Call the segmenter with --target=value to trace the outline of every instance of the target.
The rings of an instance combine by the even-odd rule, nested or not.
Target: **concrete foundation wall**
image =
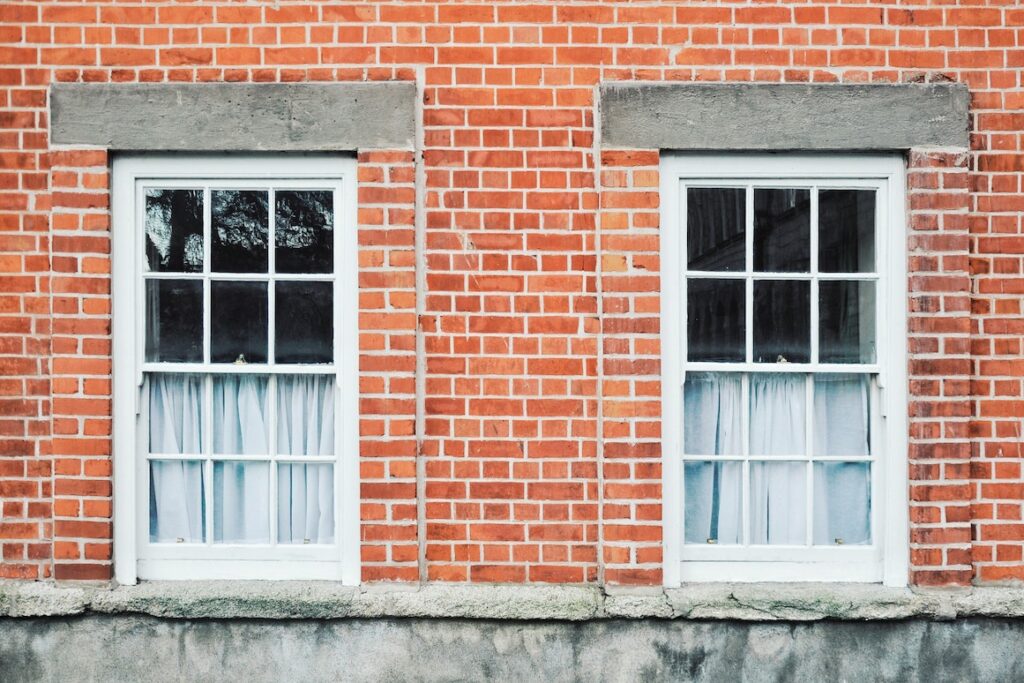
[[[642,620],[587,621],[582,623],[404,619],[318,621],[204,620],[169,620],[139,615],[0,620],[0,681],[222,681],[417,680],[580,681],[674,680],[747,681],[795,680],[937,682],[946,681],[1003,681],[1024,679],[1024,621],[993,619],[870,622],[760,623]]]

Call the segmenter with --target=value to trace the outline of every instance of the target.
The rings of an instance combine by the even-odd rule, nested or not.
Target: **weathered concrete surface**
[[[117,150],[178,151],[346,151],[368,148],[412,148],[414,138],[416,86],[413,82],[379,82],[371,83],[305,83],[111,84],[55,83],[50,89],[51,143],[63,145],[91,145]]]
[[[702,150],[901,150],[919,147],[968,147],[969,90],[961,84],[786,84],[638,83],[605,83],[600,89],[601,143],[606,146],[645,149]]]
[[[0,680],[11,681],[290,681],[642,681],[677,680],[738,681],[883,681],[916,682],[1024,680],[1024,622],[1001,620],[782,623],[774,624],[684,621],[501,622],[456,620],[234,621],[188,621],[139,616],[92,616],[55,619],[0,619]]]
[[[594,586],[447,585],[346,587],[330,582],[262,582],[258,581],[144,582],[136,586],[89,586],[17,581],[0,581],[0,616],[37,617],[94,614],[137,614],[171,618],[332,619],[410,617],[580,621],[621,618],[632,619],[734,620],[745,621],[891,620],[918,618],[940,620],[975,617],[1024,618],[1024,590],[1010,586],[947,590],[911,590],[859,584],[691,584],[673,590],[606,591]]]

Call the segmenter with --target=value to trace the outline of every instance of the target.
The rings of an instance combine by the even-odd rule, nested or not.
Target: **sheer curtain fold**
[[[201,461],[173,460],[151,460],[150,465],[150,537],[154,542],[202,542],[204,527],[204,497]],[[149,445],[150,453],[179,455],[192,454],[200,456],[203,449],[202,422],[202,378],[194,375],[159,374],[145,377],[144,396],[148,396],[148,409],[150,422]]]
[[[765,374],[750,376],[750,451],[752,455],[787,455],[803,457],[806,451],[806,376],[801,374]],[[784,461],[780,462],[753,462],[750,469],[751,542],[761,544],[804,544],[806,536],[806,464]]]
[[[684,383],[684,450],[693,455],[742,455],[742,383],[739,375],[726,373],[692,373]],[[742,466],[737,462],[690,462],[684,470],[685,525],[686,542],[705,543],[711,541],[724,544],[735,544],[741,542],[742,508]]]
[[[270,539],[270,495],[277,495],[279,543],[332,543],[334,538],[334,469],[330,463],[278,465],[278,490],[272,494],[269,460],[225,460],[214,461],[213,483],[213,540],[222,543],[267,543]],[[146,377],[149,406],[150,452],[157,454],[196,454],[196,461],[151,461],[151,538],[158,542],[204,542],[204,504],[202,412],[205,378],[191,375],[152,374]],[[334,381],[332,376],[278,376],[275,399],[277,411],[277,455],[285,457],[334,455]],[[269,378],[255,375],[223,375],[212,379],[213,453],[218,456],[269,456]]]
[[[299,376],[279,377],[277,386],[278,418],[277,447],[279,455],[300,456],[325,456],[334,454],[334,378],[329,376],[305,375]],[[332,543],[334,534],[333,466],[327,464],[281,464],[278,471],[278,541],[282,543]]]
[[[684,384],[684,452],[689,456],[743,455],[741,410],[749,410],[749,477],[750,543],[800,545],[807,543],[807,476],[813,476],[813,542],[817,544],[870,542],[870,466],[862,462],[819,462],[809,467],[807,460],[807,374],[748,374],[749,404],[743,407],[741,375],[737,373],[691,373]],[[742,541],[742,467],[738,461],[702,462],[689,458],[684,469],[685,522],[684,531],[687,543],[738,543]],[[870,383],[867,375],[819,375],[813,378],[813,454],[821,456],[864,456],[870,453]],[[794,459],[758,460],[758,456],[790,456]]]
[[[870,542],[870,517],[871,501],[870,466],[866,463],[843,462],[816,463],[814,471],[814,543],[819,544],[858,544]],[[870,388],[868,375],[822,375],[815,378],[815,403],[814,408],[815,430],[815,454],[834,456],[865,456],[870,454]]]

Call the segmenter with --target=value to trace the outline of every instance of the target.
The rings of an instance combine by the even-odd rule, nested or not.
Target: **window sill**
[[[603,590],[593,586],[425,585],[392,585],[357,588],[326,582],[185,581],[140,583],[136,586],[71,586],[51,583],[0,580],[0,617],[55,617],[84,614],[143,614],[167,618],[329,619],[398,617],[584,621],[597,619],[640,618],[755,621],[880,620],[911,619],[948,620],[969,617],[1024,617],[1024,593],[1015,587],[979,587],[959,589],[897,589],[874,585],[836,584],[690,584],[668,590]]]

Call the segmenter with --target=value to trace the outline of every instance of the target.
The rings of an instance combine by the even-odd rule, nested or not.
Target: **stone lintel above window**
[[[416,84],[411,82],[343,83],[301,83],[115,84],[57,83],[50,86],[51,142],[57,145],[86,145],[126,151],[350,151],[361,149],[405,149],[414,146]]]
[[[601,144],[610,147],[642,149],[767,151],[771,150],[802,151],[888,151],[930,147],[968,148],[969,89],[961,84],[920,84],[636,83],[605,83],[600,86]]]

